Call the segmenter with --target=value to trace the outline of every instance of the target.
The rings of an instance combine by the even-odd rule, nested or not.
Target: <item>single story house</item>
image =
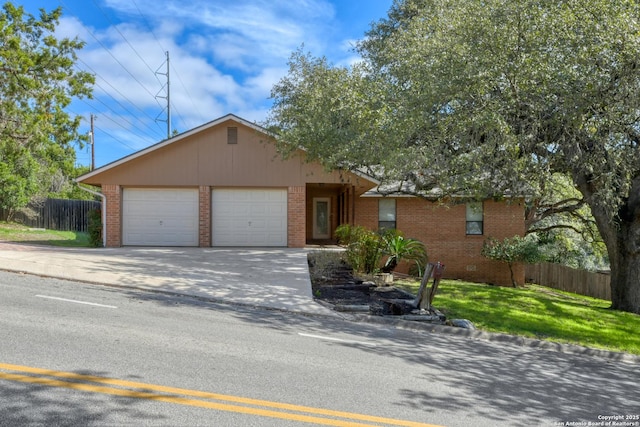
[[[489,236],[501,239],[525,232],[523,203],[488,201],[482,203],[445,205],[410,196],[383,196],[375,190],[379,183],[367,175],[345,171],[327,171],[319,163],[307,162],[303,150],[285,159],[276,150],[273,137],[262,127],[230,114],[96,169],[77,178],[77,182],[100,187],[103,200],[103,225],[105,246],[294,247],[335,243],[335,228],[344,223],[360,225],[373,229],[394,227],[425,243],[431,261],[442,261],[446,266],[445,277],[507,285],[511,282],[507,265],[485,259],[480,254],[483,242]],[[524,268],[518,268],[516,277],[521,283],[524,279]]]

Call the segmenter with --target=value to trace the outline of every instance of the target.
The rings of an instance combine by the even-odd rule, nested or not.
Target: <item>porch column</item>
[[[355,198],[355,185],[354,187],[352,184],[350,193],[351,205],[351,219],[350,223],[355,226],[355,205],[356,201]]]

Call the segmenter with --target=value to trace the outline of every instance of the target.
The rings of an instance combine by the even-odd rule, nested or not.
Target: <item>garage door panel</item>
[[[285,189],[214,189],[212,193],[212,229],[214,246],[287,246],[287,194]]]
[[[198,246],[198,191],[193,189],[125,189],[123,193],[123,245],[152,246]]]

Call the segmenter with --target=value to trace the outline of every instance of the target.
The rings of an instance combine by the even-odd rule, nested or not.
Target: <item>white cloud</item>
[[[271,90],[276,83],[284,76],[285,76],[288,70],[286,67],[279,67],[275,68],[265,68],[260,73],[245,80],[245,88],[248,93],[253,93],[257,97],[266,99],[270,96]]]
[[[144,15],[146,20],[158,25],[167,22],[178,22],[190,31],[198,34],[198,47],[202,50],[203,44],[208,45],[214,62],[221,62],[226,66],[250,69],[252,64],[258,67],[286,60],[292,50],[303,43],[314,50],[320,50],[327,40],[334,14],[333,6],[326,1],[318,0],[293,1],[275,0],[240,0],[233,2],[223,2],[176,0],[163,2],[163,7],[156,7],[154,0],[138,0],[135,4],[127,0],[111,0],[106,3],[121,13],[126,13],[132,17],[141,19],[140,10]]]
[[[77,37],[86,41],[88,46],[79,53],[81,67],[98,73],[93,105],[110,117],[100,120],[100,126],[109,126],[110,133],[119,140],[126,137],[127,130],[132,133],[130,145],[137,149],[164,138],[163,124],[155,122],[155,117],[163,118],[164,99],[156,99],[155,95],[164,95],[165,76],[155,74],[156,70],[164,74],[165,51],[169,51],[171,59],[171,98],[173,127],[182,132],[231,112],[252,121],[261,122],[266,118],[271,102],[268,98],[273,85],[288,72],[287,62],[292,52],[304,44],[304,49],[316,56],[325,55],[338,65],[354,64],[358,59],[351,49],[355,40],[344,38],[336,24],[336,12],[329,0],[236,0],[232,2],[216,0],[104,0],[102,9],[115,19],[105,22],[100,11],[94,10],[99,22],[89,21],[83,24],[74,16],[63,18],[57,32],[67,37]],[[95,9],[92,4],[87,3],[86,8]],[[81,0],[66,0],[82,4]]]
[[[60,19],[59,25],[56,28],[55,35],[59,38],[66,38],[73,39],[77,38],[86,42],[90,39],[90,35],[88,30],[86,28],[77,18],[73,17],[64,17]]]

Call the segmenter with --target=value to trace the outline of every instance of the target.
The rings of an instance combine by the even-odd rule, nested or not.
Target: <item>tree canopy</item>
[[[73,172],[75,161],[75,143],[81,144],[85,137],[77,132],[81,117],[73,117],[65,111],[74,97],[91,96],[92,75],[75,69],[76,53],[85,44],[77,39],[57,38],[55,32],[61,13],[61,8],[48,12],[41,8],[39,18],[26,13],[23,8],[6,2],[0,14],[0,208],[17,209],[23,207],[36,196],[45,196],[50,192],[59,190]]]
[[[266,125],[279,131],[279,143],[284,152],[303,146],[311,159],[319,160],[329,168],[366,169],[392,188],[424,196],[466,195],[475,198],[502,197],[509,194],[524,195],[529,201],[544,200],[551,203],[538,203],[533,216],[576,212],[588,205],[607,250],[611,264],[613,308],[640,313],[640,102],[640,4],[634,0],[570,0],[558,2],[535,0],[461,0],[396,0],[387,17],[374,24],[356,49],[364,60],[350,67],[336,67],[299,50],[291,57],[289,73],[272,89],[273,106]],[[560,201],[554,192],[559,174],[569,179],[577,193]]]

